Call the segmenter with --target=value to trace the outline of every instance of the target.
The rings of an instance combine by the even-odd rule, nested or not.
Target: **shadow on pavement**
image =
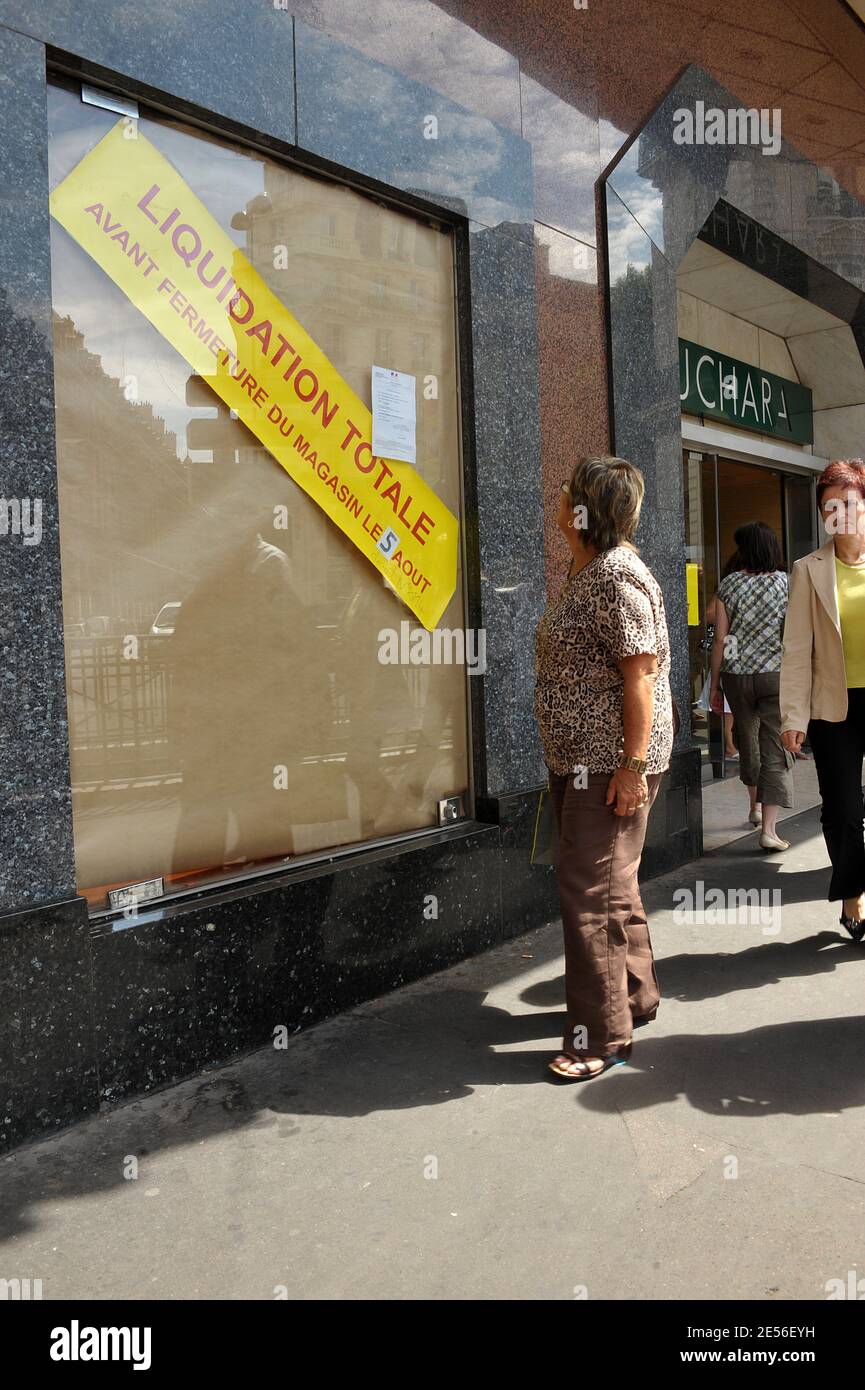
[[[796,1020],[733,1034],[685,1035],[642,1041],[635,1045],[632,1062],[612,1073],[618,1083],[603,1089],[609,1077],[581,1086],[580,1104],[596,1112],[627,1112],[663,1106],[683,1096],[692,1108],[708,1114],[755,1118],[774,1115],[825,1115],[860,1108],[865,1104],[865,1072],[859,1063],[865,1049],[865,1017]]]
[[[662,1106],[684,1096],[693,1108],[715,1115],[821,1114],[861,1107],[865,1101],[865,1018],[795,1019],[742,1032],[653,1037],[651,1027],[637,1034],[633,1062],[596,1081],[573,1086],[574,1097],[558,1097],[546,1064],[561,1042],[563,983],[559,977],[526,987],[521,998],[533,1011],[515,1015],[487,1003],[487,990],[429,983],[363,1006],[290,1039],[286,1049],[265,1048],[29,1146],[0,1161],[0,1239],[40,1226],[43,1202],[49,1209],[64,1198],[96,1195],[123,1186],[128,1156],[143,1159],[175,1149],[201,1164],[209,1141],[242,1135],[243,1170],[256,1176],[240,1184],[237,1200],[249,1204],[281,1159],[290,1164],[294,1147],[317,1143],[322,1164],[352,1162],[341,1151],[339,1136],[315,1123],[319,1117],[355,1117],[382,1111],[435,1107],[470,1097],[476,1087],[550,1086],[550,1101],[608,1113]],[[682,954],[658,961],[662,988],[668,998],[694,1002],[799,976],[819,975],[842,966],[865,966],[865,951],[828,929],[794,942],[766,939],[741,951]],[[702,876],[718,885],[741,882],[743,852],[737,843],[682,870],[685,885]],[[825,870],[783,876],[784,902],[804,901],[819,880],[818,898],[825,892]],[[777,882],[777,863],[752,854],[747,881],[757,887]],[[500,1111],[487,1105],[465,1113],[467,1132],[479,1135]],[[656,912],[672,880],[646,887],[646,905]],[[483,977],[485,968],[477,959],[458,968],[463,979]],[[532,971],[551,956],[544,938],[532,950]],[[86,1208],[97,1232],[103,1217],[95,1202]],[[216,1175],[224,1173],[225,1146],[214,1157]],[[815,910],[822,922],[832,910],[822,901]],[[506,1123],[520,1123],[518,1110]]]
[[[657,958],[656,966],[663,999],[674,999],[681,1002],[696,1002],[780,982],[785,979],[830,973],[841,967],[861,967],[865,972],[865,944],[858,945],[838,932],[824,931],[815,936],[791,941],[766,940],[740,951],[696,953]],[[556,978],[529,986],[520,996],[522,1001],[536,1007],[561,1005],[564,994],[564,974]]]
[[[353,1117],[384,1111],[438,1106],[471,1097],[474,1088],[549,1084],[553,1091],[568,1088],[550,1078],[546,1065],[560,1043],[561,1010],[514,1015],[485,1003],[485,991],[445,988],[389,1000],[380,1015],[369,1006],[291,1041],[287,1050],[264,1049],[209,1074],[136,1102],[10,1156],[0,1164],[0,1237],[6,1239],[39,1224],[38,1203],[104,1192],[124,1184],[123,1166],[131,1154],[140,1159],[172,1148],[185,1149],[193,1162],[205,1161],[199,1146],[225,1135],[242,1134],[245,1171],[270,1170],[281,1147],[290,1163],[295,1142],[319,1142],[322,1163],[340,1150],[335,1135],[316,1130],[315,1117]],[[692,1107],[710,1114],[745,1115],[804,1114],[851,1109],[865,1104],[865,1018],[790,1021],[741,1033],[651,1038],[651,1028],[638,1034],[632,1064],[596,1081],[571,1087],[582,1106],[604,1113],[663,1106],[684,1095]],[[814,941],[762,949],[776,959],[807,960]],[[466,1125],[483,1126],[498,1112],[489,1106],[466,1113]],[[242,1192],[245,1204],[255,1200],[255,1182]],[[257,1134],[263,1137],[262,1151],[254,1161]],[[216,1162],[217,1173],[225,1163],[224,1150]],[[99,1207],[89,1207],[98,1226]]]

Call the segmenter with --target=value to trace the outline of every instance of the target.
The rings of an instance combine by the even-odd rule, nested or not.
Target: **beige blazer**
[[[794,730],[807,731],[810,718],[839,722],[846,718],[848,704],[845,667],[835,584],[834,543],[831,539],[821,548],[797,561],[792,568],[784,632],[780,685],[781,731]]]

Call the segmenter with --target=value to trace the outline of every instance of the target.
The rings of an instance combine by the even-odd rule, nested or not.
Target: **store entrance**
[[[813,475],[732,460],[717,454],[684,449],[683,468],[688,596],[689,668],[693,733],[704,754],[704,776],[725,777],[726,741],[722,718],[708,710],[708,679],[715,592],[735,549],[734,534],[738,527],[750,521],[764,521],[773,528],[781,543],[786,569],[816,546],[814,486]]]

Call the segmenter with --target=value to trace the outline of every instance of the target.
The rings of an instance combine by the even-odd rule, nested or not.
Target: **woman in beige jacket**
[[[865,840],[863,836],[862,760],[865,753],[865,463],[858,459],[833,461],[817,480],[817,500],[829,540],[818,550],[797,561],[793,567],[784,636],[780,686],[782,740],[790,752],[797,753],[807,732],[814,755],[822,802],[821,823],[832,866],[829,901],[843,900],[841,923],[857,942],[865,936]]]

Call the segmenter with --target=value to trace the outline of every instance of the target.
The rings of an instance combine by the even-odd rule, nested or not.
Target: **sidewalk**
[[[750,832],[747,821],[748,795],[738,776],[738,763],[733,763],[725,780],[710,780],[704,775],[702,791],[703,823],[703,846],[705,851],[717,849]],[[810,759],[795,762],[793,773],[794,795],[794,810],[781,809],[778,816],[779,823],[821,802],[814,761]]]
[[[42,1278],[44,1298],[272,1298],[278,1285],[292,1298],[572,1299],[583,1285],[590,1299],[823,1299],[828,1279],[865,1276],[865,951],[841,936],[836,911],[823,899],[828,874],[816,808],[785,823],[793,847],[784,858],[761,856],[751,834],[645,888],[664,998],[657,1023],[637,1034],[633,1062],[582,1086],[547,1082],[544,1066],[560,1042],[562,975],[559,926],[550,926],[292,1038],[284,1051],[269,1049],[27,1148],[0,1162],[0,1278]],[[760,925],[682,926],[673,920],[673,892],[698,880],[710,887],[781,890],[783,927],[779,935],[765,935]],[[139,1179],[124,1180],[124,1163],[138,1155]]]

